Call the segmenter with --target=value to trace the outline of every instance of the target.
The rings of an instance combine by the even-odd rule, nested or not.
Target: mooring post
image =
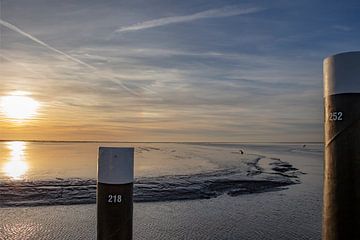
[[[329,57],[324,60],[324,131],[325,136],[324,141],[324,181],[323,204],[323,219],[322,240],[360,240],[360,52],[348,52],[334,55]]]
[[[97,200],[97,240],[132,240],[133,229],[133,192],[134,170],[134,148],[99,147],[98,164]]]

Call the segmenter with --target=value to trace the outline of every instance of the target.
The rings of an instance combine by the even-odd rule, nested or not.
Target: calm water
[[[97,143],[62,143],[40,142],[0,142],[0,181],[11,180],[46,180],[58,178],[95,178],[96,174],[98,146],[131,146],[136,148],[135,174],[137,177],[148,176],[154,176],[181,173],[186,174],[192,172],[208,170],[212,169],[217,166],[206,160],[206,155],[199,157],[199,149],[192,152],[191,148],[185,148],[181,145],[171,144],[145,144]]]
[[[28,142],[15,141],[11,142],[0,142],[0,181],[33,180],[46,180],[58,178],[77,178],[96,179],[97,155],[99,146],[104,146],[135,147],[135,173],[136,177],[169,175],[176,174],[187,174],[201,172],[228,167],[236,166],[243,160],[255,158],[262,155],[255,155],[256,150],[272,150],[277,151],[282,150],[291,153],[302,152],[307,153],[322,154],[322,146],[317,144],[311,145],[307,145],[305,149],[302,144],[269,144],[265,145],[261,144],[210,144],[204,143],[200,144],[152,143],[142,144],[144,143],[133,144],[123,143],[62,143],[40,142]],[[240,151],[248,151],[243,155],[239,155]]]

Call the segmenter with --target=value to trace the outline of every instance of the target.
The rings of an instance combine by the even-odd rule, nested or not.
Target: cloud
[[[334,25],[333,27],[334,29],[347,32],[352,31],[352,28],[348,26],[342,25]]]
[[[68,59],[72,61],[82,65],[89,68],[94,69],[94,67],[78,59],[73,57],[68,54],[49,45],[35,37],[28,33],[22,30],[16,26],[8,22],[1,19],[0,20],[0,25],[1,25],[22,35],[43,46],[52,51],[64,56]]]
[[[228,0],[219,7],[205,3],[195,4],[191,1],[171,4],[164,3],[156,5],[141,1],[129,5],[116,2],[109,4],[94,4],[81,0],[71,5],[55,2],[39,8],[38,4],[29,4],[25,15],[16,1],[7,2],[12,18],[3,18],[16,26],[5,33],[2,45],[2,60],[0,94],[6,94],[10,91],[19,90],[32,92],[34,98],[44,103],[35,125],[25,132],[27,138],[88,139],[106,140],[123,139],[129,141],[273,141],[320,140],[322,135],[321,94],[321,59],[325,52],[334,51],[335,47],[329,47],[329,42],[322,47],[317,46],[328,33],[336,33],[335,29],[319,21],[309,29],[295,14],[305,10],[295,5],[284,6],[271,3],[262,6],[272,11],[251,8],[261,5],[224,7],[237,2]],[[132,32],[164,26],[168,34],[150,34],[140,38]],[[3,122],[0,128],[5,129],[2,137],[21,138],[23,133],[17,133]],[[55,47],[69,55],[95,68],[89,68],[45,46]],[[18,35],[35,44],[26,44],[9,32],[19,33],[18,29],[32,36]],[[352,31],[347,34],[336,35],[336,39],[330,39],[330,43],[337,43],[340,37],[347,37],[356,32]],[[104,39],[117,28],[120,38]],[[56,39],[66,45],[66,50],[53,42],[46,39]],[[207,23],[211,25],[216,21],[216,28],[201,28]],[[352,22],[333,20],[352,27]],[[295,36],[287,41],[276,41],[289,36]],[[304,19],[309,21],[319,17],[315,15]],[[9,30],[5,25],[1,22],[0,29]],[[177,29],[180,24],[192,28]],[[30,28],[25,28],[21,23],[25,23]],[[188,7],[196,5],[198,10]]]
[[[225,7],[216,9],[212,9],[195,13],[193,14],[180,16],[176,16],[161,18],[153,20],[143,22],[132,25],[115,30],[115,33],[127,32],[132,31],[136,31],[151,28],[172,24],[187,22],[195,21],[200,19],[213,18],[217,18],[235,16],[253,13],[263,10],[263,8],[254,7],[250,8],[240,8],[236,6],[227,6]]]
[[[66,57],[67,59],[71,61],[79,64],[87,68],[94,70],[94,74],[98,76],[106,79],[116,83],[129,93],[135,96],[139,96],[139,94],[124,84],[123,81],[119,80],[118,76],[100,71],[95,67],[82,61],[81,60],[70,55],[60,50],[53,47],[37,38],[26,32],[22,30],[16,26],[8,22],[1,19],[0,20],[0,25],[1,25],[26,37],[35,42],[56,53]],[[143,89],[146,90],[148,89]]]

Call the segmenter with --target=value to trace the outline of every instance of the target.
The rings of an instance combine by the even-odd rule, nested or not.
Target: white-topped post
[[[324,147],[324,181],[323,204],[323,227],[322,240],[329,240],[360,239],[360,52],[347,52],[334,55],[329,57],[324,60]]]
[[[97,201],[97,240],[132,240],[133,208],[133,193],[134,171],[134,148],[102,147],[99,148],[98,163]]]

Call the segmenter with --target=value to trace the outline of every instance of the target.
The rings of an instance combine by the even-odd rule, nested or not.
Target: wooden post
[[[360,52],[347,52],[328,57],[324,61],[324,132],[325,136],[324,147],[324,181],[323,204],[323,240],[345,240],[360,239]]]
[[[99,147],[98,164],[97,202],[97,240],[132,240],[133,228],[133,205],[134,153],[134,148],[125,148]]]

